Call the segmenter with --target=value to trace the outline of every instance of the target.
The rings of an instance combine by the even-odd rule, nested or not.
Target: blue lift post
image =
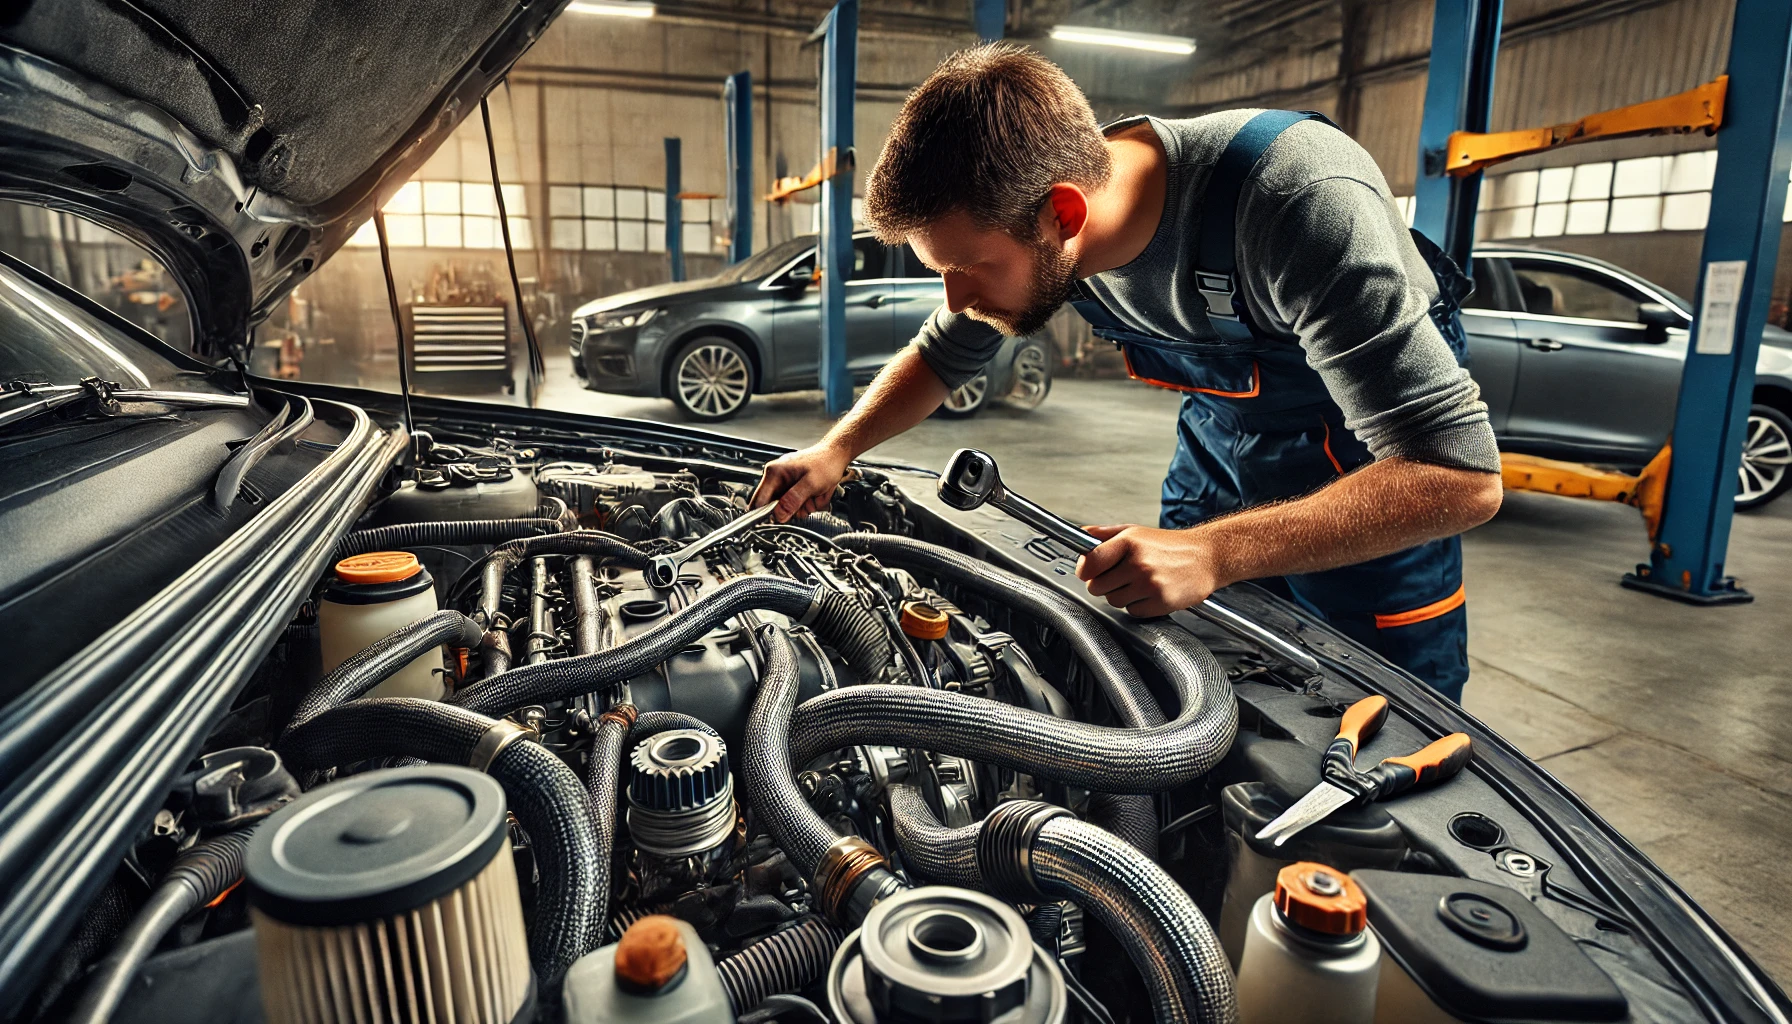
[[[1789,69],[1792,64],[1792,5],[1783,0],[1738,0],[1727,67],[1729,79],[1709,218],[1704,238],[1697,306],[1679,392],[1663,517],[1649,563],[1623,579],[1625,586],[1697,604],[1743,603],[1753,598],[1723,573],[1747,415],[1752,398],[1756,358],[1769,304],[1780,241],[1792,150],[1792,103],[1788,103]]]
[[[1422,117],[1414,225],[1467,271],[1474,238],[1474,222],[1482,174],[1454,177],[1445,174],[1448,140],[1453,131],[1486,132],[1489,127],[1503,0],[1436,0],[1426,99]]]
[[[685,269],[682,242],[682,202],[678,197],[682,191],[681,176],[681,138],[667,137],[664,141],[666,171],[665,214],[666,249],[669,255],[672,282],[685,281]]]
[[[846,356],[845,284],[852,271],[853,122],[856,79],[856,49],[859,9],[858,0],[840,0],[816,30],[823,38],[822,72],[820,77],[822,161],[826,175],[821,184],[821,266],[819,375],[829,416],[843,415],[851,407],[853,392]]]
[[[752,211],[753,207],[751,75],[747,70],[728,76],[724,84],[724,98],[727,176],[727,201],[730,237],[727,261],[731,264],[745,260],[752,252]]]
[[[973,27],[982,42],[998,41],[1004,37],[1006,6],[1005,0],[971,0],[971,8]]]

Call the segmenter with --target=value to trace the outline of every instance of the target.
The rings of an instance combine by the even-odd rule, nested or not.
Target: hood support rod
[[[391,260],[385,216],[382,209],[376,208],[374,218],[382,266],[397,343],[400,386],[403,410],[403,423],[407,439],[407,461],[414,462],[417,455],[409,369],[409,354]]]

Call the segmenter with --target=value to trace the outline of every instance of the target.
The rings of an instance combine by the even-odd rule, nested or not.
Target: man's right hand
[[[772,517],[779,523],[827,508],[836,489],[846,474],[852,458],[846,452],[824,442],[783,456],[767,464],[750,505],[756,508],[775,500],[778,506]]]

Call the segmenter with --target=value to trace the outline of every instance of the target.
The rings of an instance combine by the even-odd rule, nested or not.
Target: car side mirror
[[[1686,326],[1683,318],[1678,311],[1662,303],[1654,302],[1645,302],[1638,305],[1638,319],[1646,326],[1648,336],[1655,341],[1665,340],[1667,329]]]

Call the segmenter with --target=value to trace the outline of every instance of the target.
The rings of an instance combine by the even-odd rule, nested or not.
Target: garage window
[[[548,188],[549,247],[564,251],[666,252],[666,197],[663,191],[633,186],[555,184]],[[687,252],[711,252],[709,200],[682,200],[686,227],[684,236]],[[698,234],[689,228],[697,223],[704,244],[699,248],[691,244]],[[701,212],[701,220],[693,222],[693,215]]]
[[[490,182],[416,181],[406,183],[384,206],[389,242],[393,248],[475,249],[503,249],[504,239],[499,225],[496,199]],[[519,184],[504,184],[503,195],[513,246],[520,250],[535,247],[528,215],[524,187]],[[361,225],[347,244],[352,247],[375,248],[378,244],[376,225],[371,220]]]

